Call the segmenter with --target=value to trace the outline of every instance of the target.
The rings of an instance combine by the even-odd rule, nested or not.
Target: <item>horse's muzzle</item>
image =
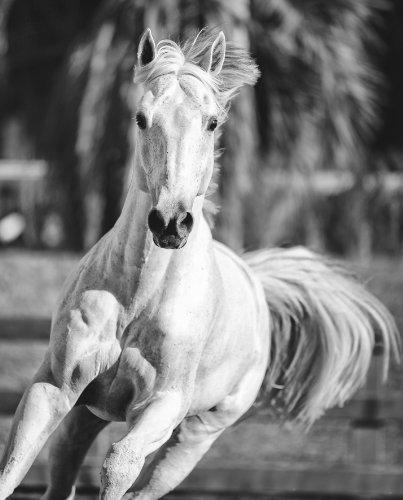
[[[190,212],[182,211],[178,212],[171,217],[167,216],[164,212],[155,208],[150,211],[148,218],[148,224],[150,229],[153,234],[153,240],[155,244],[161,248],[168,249],[179,249],[184,247],[194,223],[192,214]]]

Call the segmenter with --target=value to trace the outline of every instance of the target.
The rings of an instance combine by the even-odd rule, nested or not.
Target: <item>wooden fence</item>
[[[223,440],[219,440],[207,457],[171,497],[196,500],[209,499],[239,499],[248,500],[253,498],[306,500],[325,499],[345,500],[350,499],[403,499],[403,465],[388,458],[400,434],[403,449],[403,400],[391,396],[382,383],[382,345],[376,345],[367,385],[347,406],[330,411],[318,424],[320,432],[313,430],[311,435],[301,438],[301,433],[294,433],[292,439],[306,439],[302,454],[292,457],[283,450],[266,460],[259,456],[259,445],[267,438],[266,429],[272,426],[274,436],[280,431],[263,417],[254,418],[224,433]],[[83,467],[79,479],[78,498],[96,498],[100,464],[112,440],[117,438],[123,431],[121,424],[111,424],[93,446]],[[1,318],[0,323],[0,343],[19,341],[23,345],[27,341],[47,342],[51,322],[47,319],[31,319]],[[13,497],[20,500],[38,497],[46,482],[46,461],[42,453]],[[0,418],[10,418],[17,406],[21,393],[3,390],[0,394]],[[253,448],[251,455],[238,459],[245,443]],[[332,458],[335,453],[339,454],[337,459]],[[315,453],[315,460],[309,459]]]
[[[23,233],[23,238],[24,244],[28,247],[34,247],[40,244],[38,230],[38,207],[45,204],[45,200],[47,196],[45,186],[45,181],[48,174],[48,164],[42,160],[6,160],[0,160],[0,217],[4,209],[5,198],[11,197],[16,199],[12,201],[15,209],[18,208],[25,220],[25,229]],[[5,196],[4,188],[11,190],[12,195]]]
[[[322,199],[327,207],[326,214],[340,195],[347,195],[342,204],[347,206],[347,217],[354,222],[355,227],[345,243],[343,252],[367,257],[376,249],[399,254],[402,248],[402,213],[403,173],[393,172],[374,174],[366,174],[360,181],[352,172],[335,170],[327,171],[317,171],[308,176],[289,172],[275,172],[267,170],[267,199],[283,197],[282,193],[294,193],[295,211],[303,210],[302,200],[297,201],[302,193],[317,203]],[[0,160],[0,218],[3,211],[2,189],[7,188],[12,191],[16,207],[25,219],[25,229],[22,235],[22,241],[26,247],[33,248],[44,245],[58,246],[62,238],[61,234],[55,237],[59,241],[50,243],[41,234],[46,214],[55,210],[49,197],[49,192],[46,188],[49,169],[49,165],[43,160]],[[322,226],[326,220],[316,216],[305,225],[301,221],[299,231],[307,232],[307,246],[321,246],[327,249],[328,242]],[[277,209],[280,223],[276,223],[276,217],[270,220],[271,227],[259,226],[261,232],[269,234],[271,238],[288,241],[290,234],[281,232],[284,222],[281,202],[277,207],[270,206],[268,210],[273,218]],[[358,219],[351,217],[351,208],[358,199],[362,205]],[[58,232],[63,233],[62,220],[58,221]],[[340,213],[338,219],[343,220],[343,213]],[[375,205],[377,210],[371,210]],[[272,228],[277,224],[279,228]],[[334,224],[334,219],[329,223]],[[318,210],[316,204],[314,210]]]

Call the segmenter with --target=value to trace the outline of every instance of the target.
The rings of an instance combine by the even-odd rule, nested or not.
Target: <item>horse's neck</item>
[[[125,298],[130,301],[133,296],[134,290],[139,309],[145,306],[150,297],[160,293],[162,286],[167,284],[168,276],[178,276],[177,270],[183,276],[192,269],[196,262],[199,266],[204,261],[211,250],[212,240],[211,233],[202,215],[203,197],[197,197],[193,209],[195,221],[193,229],[184,248],[177,250],[168,250],[159,248],[154,244],[151,233],[148,228],[147,221],[149,212],[152,207],[150,195],[137,188],[134,182],[130,189],[121,214],[111,234],[108,246],[112,273],[121,275],[127,285],[127,294],[132,295]]]
[[[149,195],[138,189],[135,185],[131,185],[121,214],[116,224],[112,233],[112,249],[113,255],[120,260],[122,266],[127,269],[132,268],[140,268],[152,252],[153,248],[152,236],[147,226],[147,220],[148,214],[151,208],[151,199]]]

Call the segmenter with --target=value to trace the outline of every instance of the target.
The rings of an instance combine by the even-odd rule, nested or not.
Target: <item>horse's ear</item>
[[[139,66],[144,66],[148,64],[154,60],[156,53],[156,49],[155,44],[150,28],[147,28],[143,34],[140,40],[137,53],[138,63]]]
[[[200,64],[201,67],[207,72],[214,76],[219,74],[223,66],[225,58],[226,45],[225,36],[223,32],[221,31],[213,43],[211,49],[204,56]]]

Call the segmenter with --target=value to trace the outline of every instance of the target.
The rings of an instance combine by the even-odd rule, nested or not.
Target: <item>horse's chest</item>
[[[170,384],[178,384],[194,370],[201,351],[200,341],[192,334],[186,335],[183,331],[164,328],[156,321],[150,321],[144,324],[139,320],[128,334],[123,346],[121,361],[122,370],[128,373],[132,373],[143,379],[155,378],[155,384],[159,390]]]
[[[140,320],[127,328],[121,344],[121,352],[116,364],[106,372],[97,377],[87,392],[85,404],[95,413],[101,417],[112,420],[125,420],[128,409],[141,411],[156,394],[166,391],[180,391],[185,399],[190,396],[190,392],[200,356],[200,349],[197,342],[189,336],[185,338],[177,332],[173,333],[161,329],[161,325],[157,322],[149,320],[143,324]]]

